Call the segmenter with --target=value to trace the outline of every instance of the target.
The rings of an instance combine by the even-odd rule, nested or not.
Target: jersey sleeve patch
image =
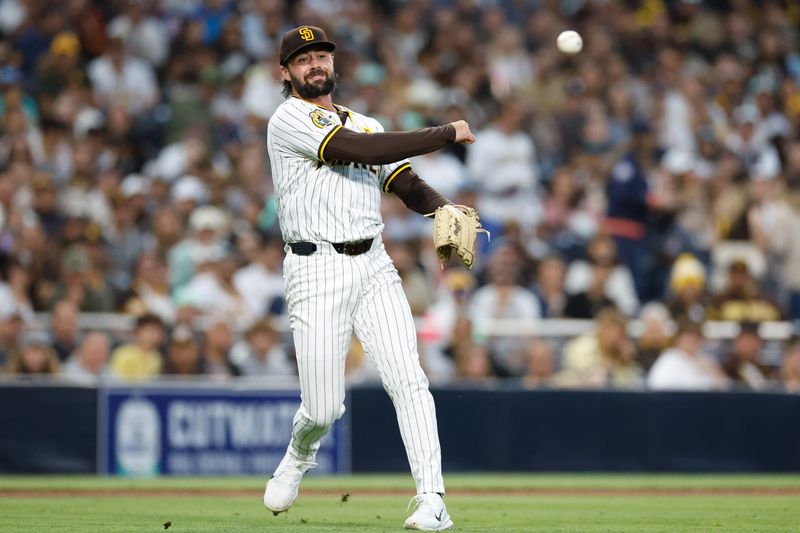
[[[319,128],[322,129],[329,127],[333,125],[333,121],[323,113],[319,108],[310,112],[309,115],[314,125]]]

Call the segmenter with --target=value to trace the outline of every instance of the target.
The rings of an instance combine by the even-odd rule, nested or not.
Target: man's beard
[[[299,79],[291,75],[291,84],[299,96],[305,99],[314,99],[332,93],[335,87],[335,76],[331,75],[324,71],[318,70],[308,72],[307,79],[319,73],[325,74],[325,78],[312,84]]]

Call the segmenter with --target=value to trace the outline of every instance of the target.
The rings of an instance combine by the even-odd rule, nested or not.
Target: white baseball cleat
[[[272,477],[267,483],[263,499],[265,506],[276,515],[289,509],[297,497],[301,479],[306,472],[317,465],[316,463],[296,460],[287,452]]]
[[[442,498],[438,493],[424,493],[414,497],[409,504],[409,508],[413,503],[417,503],[417,508],[413,514],[406,520],[404,525],[405,529],[411,529],[427,531],[438,531],[450,529],[454,525],[447,512],[446,507]]]

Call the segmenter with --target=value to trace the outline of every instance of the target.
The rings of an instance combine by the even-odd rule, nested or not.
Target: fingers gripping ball
[[[481,232],[489,234],[481,225],[478,214],[473,208],[461,205],[446,205],[438,208],[432,215],[434,219],[433,232],[433,240],[443,269],[450,258],[452,251],[455,250],[466,267],[471,268],[475,258],[476,242],[477,233]]]

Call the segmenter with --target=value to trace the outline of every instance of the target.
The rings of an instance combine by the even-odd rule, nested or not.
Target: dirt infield
[[[555,488],[539,487],[493,488],[463,488],[448,490],[448,496],[529,496],[533,497],[584,496],[602,497],[625,496],[743,496],[800,496],[800,487],[740,487],[662,488],[651,487],[633,488],[601,488],[561,487]],[[245,490],[241,489],[227,490],[208,488],[186,489],[135,489],[127,488],[98,490],[94,489],[52,489],[32,490],[0,489],[0,498],[127,498],[200,497],[261,498],[261,489]],[[309,488],[300,490],[304,495],[340,497],[346,493],[351,497],[366,496],[408,496],[412,491],[401,489],[349,489],[344,486],[340,488]]]

